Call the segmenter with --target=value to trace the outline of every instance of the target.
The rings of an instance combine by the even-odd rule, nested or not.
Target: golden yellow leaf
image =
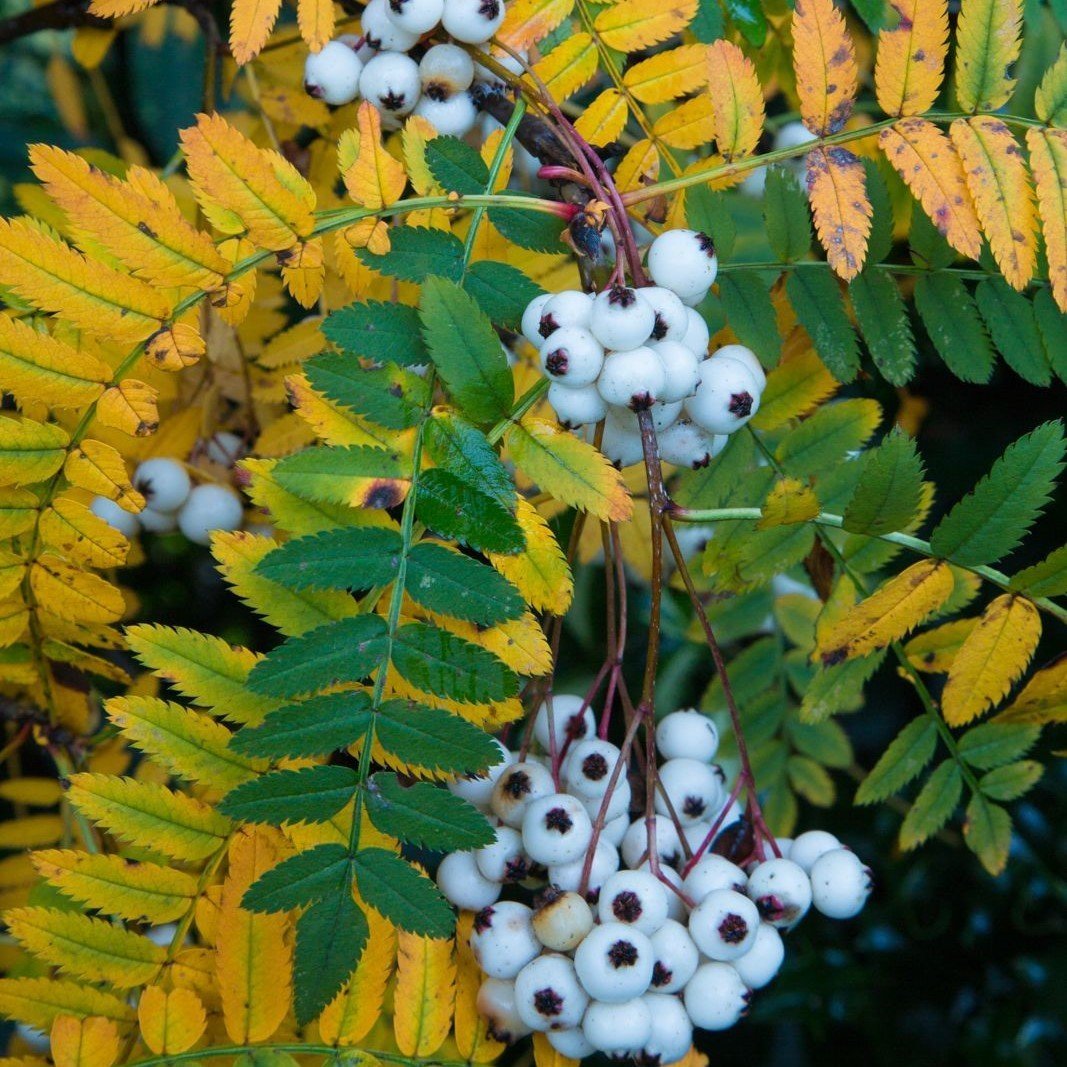
[[[412,1057],[429,1057],[440,1048],[450,1030],[454,1006],[456,971],[453,940],[428,939],[405,931],[397,931],[397,970],[394,1004],[393,1030],[401,1054]]]
[[[865,171],[860,159],[846,149],[837,146],[829,148],[815,147],[807,155],[807,189],[820,242],[826,251],[828,262],[843,280],[850,280],[862,270],[866,256],[872,216],[872,208],[866,192]]]
[[[400,198],[406,185],[406,176],[403,164],[388,153],[382,144],[380,112],[370,103],[364,100],[357,110],[357,128],[350,128],[343,133],[338,144],[338,164],[350,197],[358,204],[369,209],[376,209],[390,205]]]
[[[1060,654],[1057,658],[1033,674],[1025,686],[1010,705],[996,716],[993,721],[1043,724],[1067,722],[1067,654]]]
[[[569,16],[574,7],[575,0],[516,0],[508,4],[504,22],[497,36],[515,50],[526,50],[531,45],[541,42]]]
[[[656,121],[653,127],[653,134],[671,147],[682,149],[690,149],[698,147],[712,140],[715,135],[715,118],[712,103],[709,97],[701,95],[683,103],[667,112]]]
[[[318,52],[333,36],[335,21],[333,0],[298,0],[298,23],[302,38],[312,52]]]
[[[154,984],[144,989],[138,1003],[138,1018],[142,1038],[150,1050],[158,1055],[185,1052],[193,1046],[204,1032],[207,1022],[206,1010],[198,995],[190,989],[176,988],[168,991]]]
[[[6,315],[0,315],[0,373],[5,391],[11,393],[23,404],[36,401],[54,408],[79,408],[89,404],[100,396],[106,383],[111,379],[111,370],[104,362],[18,320]]]
[[[656,181],[659,173],[659,152],[651,140],[643,139],[633,145],[616,167],[614,178],[617,188],[621,191],[630,191],[638,189],[645,185]]]
[[[49,553],[40,556],[31,567],[30,580],[34,595],[41,604],[61,618],[88,623],[111,623],[121,618],[125,608],[125,602],[120,590],[96,574],[74,566],[61,558]]]
[[[717,150],[727,162],[752,154],[757,145],[763,128],[765,112],[762,90],[754,66],[737,45],[721,39],[708,46],[706,64],[708,91],[715,108],[715,120]]]
[[[412,115],[406,120],[401,138],[404,165],[409,179],[415,191],[422,196],[428,196],[442,191],[436,182],[426,160],[426,144],[437,135],[435,127],[426,119],[417,115]]]
[[[960,156],[967,184],[994,257],[1007,282],[1016,289],[1024,290],[1034,273],[1037,255],[1037,221],[1033,190],[1022,152],[1010,130],[1000,119],[987,116],[955,120],[950,129],[951,138]]]
[[[463,1059],[470,1063],[490,1063],[496,1060],[506,1047],[503,1043],[490,1036],[488,1022],[478,1009],[476,1003],[478,990],[485,977],[474,957],[469,945],[474,915],[470,912],[461,912],[457,920],[456,943],[457,973],[455,1003],[455,1039],[458,1050]]]
[[[698,0],[672,0],[667,6],[651,5],[645,0],[622,0],[601,10],[594,22],[595,30],[606,45],[618,51],[626,53],[639,51],[666,40],[682,30],[693,20],[698,7]]]
[[[753,421],[758,428],[769,430],[780,427],[791,419],[804,415],[836,391],[839,385],[806,339],[804,347],[788,354],[777,367],[770,371],[759,411]]]
[[[959,650],[976,625],[978,620],[974,618],[966,618],[949,622],[933,628],[912,638],[904,647],[904,652],[913,666],[918,670],[931,673],[947,673]]]
[[[626,100],[617,89],[609,88],[599,94],[583,111],[575,123],[575,127],[579,134],[590,144],[598,147],[606,145],[618,138],[626,124],[628,109]]]
[[[1011,96],[1016,83],[1015,79],[1007,76],[1007,72],[1018,57],[1021,47],[1020,31],[1022,26],[1023,0],[966,0],[961,5],[956,31],[955,74],[955,91],[961,109],[967,111],[993,111],[1003,106]]]
[[[157,331],[145,343],[144,356],[160,370],[174,372],[184,369],[195,364],[206,353],[206,343],[195,328],[186,323],[177,323]]]
[[[552,97],[558,101],[564,101],[590,81],[596,74],[598,66],[598,55],[595,42],[589,33],[575,33],[563,41],[546,56],[533,65],[533,70],[543,83]]]
[[[947,0],[889,0],[889,5],[898,17],[893,29],[884,29],[879,33],[875,75],[875,88],[879,105],[888,115],[908,116],[929,110],[934,104],[941,84],[948,47],[948,27]]]
[[[921,560],[889,579],[871,596],[861,601],[819,637],[819,653],[824,664],[830,664],[865,655],[903,637],[949,598],[953,590],[953,575],[948,564],[940,560]]]
[[[69,1015],[59,1015],[54,1020],[51,1030],[51,1052],[55,1067],[111,1067],[119,1057],[120,1045],[118,1026],[111,1019],[95,1016],[79,1018]]]
[[[66,556],[75,562],[98,568],[123,566],[130,548],[128,539],[115,528],[98,517],[85,505],[66,496],[59,496],[40,514],[39,535],[44,545]]]
[[[766,499],[762,509],[763,515],[757,524],[757,528],[764,529],[808,521],[818,515],[820,509],[818,500],[813,490],[795,478],[782,478],[776,482]]]
[[[937,229],[954,248],[970,258],[977,258],[981,250],[980,225],[965,179],[962,165],[949,138],[930,122],[921,118],[907,118],[882,131],[879,136],[879,145],[890,163],[903,179]]]
[[[569,608],[573,595],[573,578],[565,556],[548,523],[526,499],[519,497],[515,518],[524,535],[526,544],[523,551],[513,555],[489,554],[489,560],[495,568],[518,588],[525,601],[536,610],[562,614]]]
[[[143,382],[133,379],[125,379],[116,386],[109,388],[99,400],[96,410],[96,417],[100,423],[135,437],[150,436],[159,427],[159,415],[157,407],[158,390]]]
[[[623,76],[623,85],[642,103],[662,103],[693,92],[708,83],[707,45],[694,44],[680,46],[637,63],[627,69]]]
[[[158,0],[92,0],[90,7],[91,13],[103,18],[119,18],[126,15],[142,11],[158,2]]]
[[[823,135],[838,132],[850,116],[857,87],[857,69],[854,47],[841,13],[830,0],[797,0],[794,10],[792,25],[794,45],[793,61],[802,120],[810,131]]]
[[[281,8],[281,0],[234,0],[230,14],[230,29],[229,40],[231,53],[238,64],[245,64],[258,54],[270,36]]]
[[[0,822],[0,847],[12,850],[20,850],[51,845],[57,842],[64,832],[64,821],[57,815],[33,815]]]
[[[301,242],[277,254],[278,261],[282,266],[282,277],[290,293],[302,307],[310,309],[315,306],[325,282],[325,270],[322,237],[314,237],[306,241]]]
[[[549,1042],[545,1033],[536,1033],[533,1039],[534,1067],[578,1067],[579,1061],[565,1056],[554,1048]]]
[[[1040,130],[1032,128],[1026,132],[1048,262],[1051,289],[1059,309],[1067,314],[1067,132],[1055,129]]]
[[[951,666],[941,702],[943,716],[950,726],[962,726],[974,720],[1002,699],[1030,662],[1041,635],[1041,622],[1038,609],[1026,598],[1003,594],[990,603],[972,632],[963,643]]]
[[[142,511],[147,501],[133,486],[128,476],[126,464],[120,453],[110,445],[88,437],[70,450],[64,464],[64,475],[74,485],[116,501],[125,510],[135,513]]]
[[[34,807],[51,807],[61,800],[62,789],[59,783],[54,779],[39,777],[23,777],[8,780],[0,784],[0,798]]]

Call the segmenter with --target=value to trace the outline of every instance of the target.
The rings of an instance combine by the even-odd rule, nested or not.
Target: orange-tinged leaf
[[[1032,128],[1027,131],[1027,139],[1046,249],[1052,293],[1061,311],[1067,313],[1067,131],[1052,129],[1041,130]]]
[[[453,1016],[456,970],[453,939],[427,939],[406,931],[397,931],[397,966],[393,1026],[397,1047],[407,1057],[428,1057],[438,1050],[448,1035]]]
[[[609,87],[586,107],[575,123],[575,127],[580,135],[590,144],[596,146],[604,146],[617,139],[625,126],[628,112],[626,100],[618,90]]]
[[[850,116],[857,87],[857,68],[853,43],[841,14],[831,0],[798,0],[794,9],[792,28],[794,43],[793,59],[802,120],[810,131],[823,135],[838,132]]]
[[[569,607],[573,596],[573,577],[565,556],[548,523],[525,498],[519,497],[516,512],[516,520],[524,535],[526,544],[523,551],[514,555],[489,554],[490,563],[518,589],[527,603],[536,610],[564,614]]]
[[[956,250],[971,258],[977,258],[981,250],[980,225],[965,179],[962,165],[949,138],[930,122],[920,118],[907,118],[880,132],[879,145],[890,163],[903,179],[937,229]]]
[[[954,121],[949,132],[962,162],[967,184],[992,252],[1006,280],[1016,289],[1023,290],[1033,276],[1037,255],[1037,219],[1030,179],[1021,149],[1007,126],[997,118],[986,116]]]
[[[245,64],[258,54],[270,36],[281,8],[281,0],[234,0],[230,15],[230,28],[229,41],[232,54],[238,64]]]
[[[138,1018],[142,1038],[150,1050],[158,1055],[182,1053],[191,1048],[199,1039],[206,1028],[207,1016],[205,1008],[199,996],[192,989],[182,988],[166,990],[159,986],[153,985],[144,989],[138,1003]]]
[[[69,1015],[58,1015],[52,1024],[50,1045],[54,1067],[111,1067],[119,1057],[120,1041],[118,1026],[110,1019],[97,1016],[79,1018]]]
[[[996,716],[994,722],[1043,723],[1067,723],[1067,654],[1061,654],[1058,658],[1034,673],[1010,706]]]
[[[126,464],[120,453],[113,446],[89,437],[72,448],[66,457],[64,465],[64,476],[74,485],[116,501],[125,510],[136,513],[145,507],[145,498],[133,487],[128,474]]]
[[[493,1063],[507,1047],[503,1043],[490,1036],[488,1021],[477,1008],[477,995],[484,976],[474,957],[469,944],[473,923],[473,913],[461,912],[457,921],[456,943],[457,973],[455,1004],[455,1042],[462,1058],[469,1063]]]
[[[310,309],[316,304],[325,282],[325,268],[322,241],[321,237],[314,237],[278,253],[278,260],[282,267],[282,277],[289,292],[302,307]]]
[[[163,328],[146,341],[144,353],[146,358],[161,370],[173,372],[182,370],[196,363],[206,352],[206,343],[197,330],[186,323],[176,323],[171,326]]]
[[[570,15],[576,0],[515,0],[508,4],[504,22],[497,36],[515,50],[526,50],[531,45],[542,41]]]
[[[349,194],[357,204],[372,209],[388,206],[400,198],[407,183],[403,164],[388,153],[382,144],[380,112],[371,104],[363,100],[357,111],[357,128],[350,128],[343,133],[338,144],[338,159],[339,167]]]
[[[846,149],[837,146],[829,148],[815,147],[807,155],[807,188],[819,239],[835,272],[846,281],[856,276],[864,266],[873,211],[866,191],[864,167],[858,158]]]
[[[709,142],[715,137],[715,118],[712,103],[709,97],[700,95],[673,108],[658,119],[653,126],[653,134],[669,146],[680,149],[692,149]]]
[[[298,0],[298,24],[302,38],[312,52],[318,52],[333,36],[335,21],[333,0]]]
[[[119,620],[125,609],[125,602],[120,590],[96,574],[75,566],[55,555],[48,553],[35,560],[30,570],[30,581],[35,597],[43,606],[62,619],[90,623],[109,623]]]
[[[598,66],[598,55],[595,42],[588,33],[578,33],[569,37],[533,66],[533,70],[545,85],[550,95],[558,101],[564,101],[590,81],[596,74]]]
[[[995,111],[1008,101],[1016,84],[1015,79],[1007,76],[1007,72],[1018,57],[1021,47],[1023,0],[963,0],[956,30],[955,77],[956,96],[962,111]]]
[[[33,328],[23,321],[0,314],[0,376],[5,391],[11,393],[22,403],[37,401],[54,408],[78,408],[89,404],[100,395],[106,382],[111,378],[110,368],[95,356],[78,350],[46,333]]]
[[[102,18],[119,18],[126,15],[142,11],[158,2],[158,0],[92,0],[90,7],[91,13]]]
[[[693,20],[698,7],[698,0],[672,0],[667,6],[651,5],[645,0],[622,0],[603,9],[596,17],[594,25],[596,31],[605,44],[609,47],[625,53],[635,52],[666,40],[682,30]]]
[[[149,436],[159,427],[159,415],[157,405],[158,390],[143,382],[133,379],[124,379],[118,385],[108,389],[100,399],[96,409],[96,416],[100,423],[135,437]]]
[[[1002,699],[1030,662],[1041,636],[1041,619],[1037,608],[1026,598],[1003,594],[991,602],[953,660],[941,701],[943,717],[950,726],[957,727],[971,722]]]
[[[635,64],[627,69],[623,76],[623,85],[642,103],[662,103],[690,93],[707,84],[708,77],[707,58],[707,46],[701,44],[683,45]]]
[[[812,488],[793,478],[782,478],[776,482],[764,503],[762,510],[762,517],[757,524],[757,528],[766,529],[808,521],[820,513],[819,502]]]
[[[79,563],[98,568],[122,566],[131,546],[125,536],[112,526],[99,518],[83,504],[64,496],[59,496],[40,514],[39,535],[45,545]]]
[[[884,29],[879,33],[875,75],[875,87],[879,106],[889,115],[908,116],[929,110],[934,104],[941,84],[948,47],[948,27],[947,0],[889,0],[889,5],[897,14],[898,20],[893,29]]]
[[[761,135],[765,116],[763,94],[754,66],[737,45],[725,40],[719,40],[707,47],[706,67],[708,91],[715,108],[715,125],[717,148],[724,159],[730,161],[750,154],[754,151]]]

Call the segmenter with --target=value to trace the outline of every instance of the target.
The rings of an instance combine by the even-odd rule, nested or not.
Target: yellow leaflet
[[[61,618],[87,623],[109,623],[119,620],[125,609],[125,603],[120,590],[99,576],[69,563],[60,557],[49,553],[39,557],[31,566],[30,579],[35,598],[43,606]]]
[[[174,868],[143,861],[132,863],[119,856],[56,849],[36,852],[31,856],[33,865],[41,876],[66,896],[88,907],[131,921],[162,923],[174,921],[186,913],[196,893],[196,882],[192,876]]]
[[[67,643],[53,639],[43,641],[43,654],[53,662],[69,664],[84,672],[93,674],[129,685],[131,679],[128,673],[110,661],[94,655]]]
[[[970,258],[977,258],[981,250],[980,225],[965,179],[962,166],[951,142],[945,134],[924,118],[905,119],[882,131],[879,136],[879,145],[890,163],[903,179],[937,229],[954,248]]]
[[[9,286],[21,297],[42,310],[60,314],[79,329],[125,344],[132,344],[142,340],[158,329],[160,321],[169,315],[171,304],[163,293],[143,282],[97,261],[90,260],[66,243],[57,239],[25,217],[0,221],[0,270]]]
[[[145,358],[161,370],[174,372],[184,369],[196,363],[206,353],[206,343],[194,327],[184,323],[179,323],[163,328],[151,336],[145,344]]]
[[[118,1028],[113,1020],[102,1017],[79,1018],[68,1015],[59,1015],[53,1022],[50,1038],[50,1050],[55,1067],[111,1067],[120,1056],[120,1037]]]
[[[598,55],[594,39],[587,33],[578,33],[569,37],[533,66],[533,70],[545,85],[550,95],[558,101],[563,101],[575,93],[595,76],[598,68]]]
[[[533,1039],[534,1067],[578,1067],[580,1061],[569,1058],[558,1052],[549,1042],[546,1035],[542,1033],[536,1033]]]
[[[1015,85],[1015,79],[1007,76],[1007,72],[1018,57],[1020,50],[1023,0],[963,0],[956,29],[955,86],[957,99],[962,111],[997,110],[1009,100]]]
[[[1041,635],[1041,620],[1037,608],[1027,599],[1003,593],[990,603],[972,632],[966,639],[952,663],[941,703],[943,716],[950,726],[962,726],[972,721],[1002,699],[1030,662]]]
[[[97,1016],[125,1023],[132,1019],[133,1011],[124,999],[91,987],[81,982],[43,978],[0,978],[0,1015],[48,1032],[58,1015],[78,1017]]]
[[[47,815],[36,815],[0,822],[0,848],[15,850],[40,847],[54,844],[64,833],[64,822],[59,816]],[[32,684],[29,680],[25,684]]]
[[[203,1004],[195,992],[189,989],[178,988],[167,991],[159,986],[148,986],[142,993],[138,1003],[138,1019],[142,1038],[152,1052],[160,1055],[181,1053],[191,1048],[199,1039],[206,1029],[207,1015]]]
[[[86,439],[71,449],[64,465],[64,475],[73,485],[116,501],[125,510],[136,513],[144,509],[145,499],[132,485],[128,476],[125,462],[120,453],[110,445],[93,439]],[[3,452],[3,434],[0,428],[0,460]]]
[[[536,610],[564,614],[569,607],[573,596],[573,578],[564,554],[547,522],[526,499],[520,498],[517,505],[516,518],[525,538],[525,549],[516,555],[489,554],[488,558],[494,567],[517,587],[525,600]]]
[[[1067,312],[1067,132],[1050,128],[1046,130],[1028,129],[1027,141],[1034,178],[1048,262],[1050,283],[1054,298],[1061,311]]]
[[[1030,177],[1020,148],[1010,130],[1001,120],[989,116],[954,121],[949,132],[963,164],[966,181],[993,254],[1007,282],[1018,290],[1025,289],[1034,272],[1037,254],[1037,220]]]
[[[594,23],[595,30],[608,47],[627,53],[639,51],[666,40],[682,30],[693,20],[698,7],[698,0],[676,0],[669,6],[650,5],[646,0],[622,0],[604,9],[597,16]]]
[[[9,932],[30,952],[46,962],[73,976],[109,984],[121,989],[131,988],[151,980],[157,973],[165,958],[165,950],[145,937],[131,933],[105,921],[76,913],[41,907],[30,907],[6,911],[4,916]]]
[[[940,560],[922,560],[889,579],[878,591],[858,604],[819,638],[819,652],[825,665],[865,655],[903,637],[949,598],[953,590],[953,576],[949,565]]]
[[[1054,126],[1062,126],[1067,119],[1067,44],[1061,44],[1059,53],[1055,61],[1045,73],[1035,93],[1034,108],[1037,117],[1047,124]]]
[[[931,673],[944,673],[948,671],[962,644],[972,631],[978,620],[973,618],[968,618],[949,622],[920,634],[908,641],[904,647],[904,651],[912,665],[919,670]]]
[[[856,276],[864,265],[873,211],[866,192],[864,167],[856,156],[842,147],[822,148],[817,146],[807,154],[807,188],[819,239],[835,272],[846,281]]]
[[[948,47],[947,0],[889,0],[889,4],[899,18],[894,29],[884,29],[879,33],[875,75],[875,88],[879,105],[889,115],[908,116],[929,110],[935,101],[941,84]]]
[[[575,123],[575,128],[588,143],[595,146],[603,146],[617,139],[625,126],[628,112],[626,100],[617,90],[610,88],[604,90],[583,112]]]
[[[275,1032],[288,1012],[291,992],[291,947],[287,939],[288,918],[284,915],[251,913],[240,907],[241,898],[254,881],[283,858],[283,846],[278,832],[261,827],[243,827],[232,840],[229,853],[229,871],[223,885],[216,949],[216,958],[224,1024],[230,1039],[236,1043],[263,1042]]]
[[[469,1063],[490,1063],[496,1060],[506,1047],[503,1043],[490,1036],[488,1023],[477,1007],[477,995],[484,976],[474,957],[469,944],[473,923],[473,913],[461,912],[457,920],[456,945],[457,978],[456,982],[454,1035],[457,1048],[462,1058]]]
[[[709,97],[701,95],[685,102],[667,112],[656,121],[653,127],[654,135],[670,146],[681,149],[692,149],[707,143],[715,137],[715,118],[712,103]]]
[[[480,633],[475,630],[470,636],[471,641],[481,645],[493,653],[517,673],[526,676],[537,676],[547,674],[552,667],[551,651],[543,630],[531,612],[525,612],[521,617],[487,629]]]
[[[421,937],[405,931],[397,931],[397,967],[393,1027],[398,1048],[405,1056],[426,1057],[436,1052],[448,1035],[451,1026],[454,1004],[456,969],[452,939],[438,940]]]
[[[70,558],[75,562],[98,568],[123,566],[131,545],[124,535],[91,512],[87,506],[61,495],[40,515],[39,534],[44,544]]]
[[[49,778],[23,777],[8,780],[0,784],[0,798],[35,807],[52,807],[61,799],[62,789],[58,781]]]
[[[108,389],[97,404],[96,417],[101,424],[136,437],[150,436],[158,428],[159,420],[157,404],[158,390],[143,382],[133,379],[125,379],[117,385]]]
[[[22,403],[37,401],[54,408],[78,408],[88,405],[102,393],[104,384],[111,379],[111,369],[100,360],[29,326],[23,321],[0,314],[0,373],[5,391],[11,393]]]
[[[405,123],[401,139],[405,167],[408,178],[416,192],[422,196],[427,196],[440,191],[440,187],[436,183],[426,161],[426,144],[436,136],[436,130],[429,121],[421,116],[414,115],[409,117]]]
[[[317,52],[333,38],[334,22],[334,7],[333,0],[298,0],[298,23],[302,38],[312,52]]]
[[[244,64],[250,61],[258,53],[269,38],[280,10],[282,0],[235,0],[230,13],[230,48],[237,63]]]
[[[18,589],[25,572],[25,561],[18,556],[0,548],[0,599],[5,599],[13,594]]]
[[[623,85],[642,103],[661,103],[686,95],[708,83],[707,46],[694,44],[681,46],[635,64],[627,69],[623,77]]]
[[[14,537],[32,527],[37,517],[37,497],[27,489],[11,488],[0,489],[0,538],[7,539]]]
[[[350,128],[343,133],[338,144],[338,165],[348,192],[354,202],[371,210],[386,207],[397,201],[403,193],[407,180],[403,164],[387,152],[383,146],[380,113],[370,102],[362,101],[357,112],[358,128]]]
[[[614,174],[615,184],[621,192],[636,190],[649,183],[655,182],[658,176],[660,163],[658,150],[651,140],[643,139],[634,144],[619,163]]]
[[[751,154],[759,141],[764,121],[764,102],[761,87],[752,63],[736,45],[725,40],[718,40],[707,48],[706,70],[709,94],[715,105],[717,149],[727,162]]]
[[[509,429],[506,435],[507,447],[516,465],[542,489],[565,503],[590,513],[599,519],[623,521],[632,513],[632,502],[619,473],[597,449],[545,420],[528,417]]]
[[[90,7],[90,12],[103,18],[118,18],[144,10],[154,4],[158,0],[92,0]]]
[[[314,225],[315,194],[309,183],[277,152],[259,148],[220,116],[200,114],[196,125],[180,131],[188,172],[198,201],[205,214],[215,227],[225,234],[246,234],[254,244],[273,251],[282,251],[310,233]]]
[[[496,176],[492,191],[499,192],[506,189],[510,180],[514,161],[514,147],[509,143],[503,155],[499,171]],[[504,128],[497,128],[492,131],[480,146],[480,154],[487,167],[491,167],[499,149],[504,136]]]
[[[1061,655],[1045,667],[1035,672],[1026,685],[1008,708],[998,714],[993,721],[1000,722],[1045,723],[1058,723],[1067,722],[1067,656]]]
[[[759,428],[769,430],[778,428],[790,420],[806,414],[838,389],[839,385],[809,344],[784,360],[770,372],[759,411],[753,421]]]
[[[853,43],[841,14],[834,6],[832,0],[798,0],[794,9],[792,29],[794,43],[793,62],[803,123],[813,132],[824,135],[839,131],[850,116],[857,87],[857,68]]]
[[[575,0],[516,0],[508,4],[505,20],[498,34],[498,38],[516,50],[524,50],[541,41],[569,16],[574,7]]]
[[[278,253],[278,261],[282,266],[282,277],[290,293],[302,307],[310,309],[316,304],[325,282],[325,271],[322,238],[316,237]]]
[[[145,168],[131,167],[124,182],[91,166],[84,158],[41,143],[30,148],[31,166],[48,193],[67,215],[74,236],[98,244],[134,273],[161,287],[188,286],[209,290],[222,286],[228,265],[207,234],[194,228],[183,218],[174,196],[163,182]]]
[[[371,908],[365,912],[369,928],[368,939],[355,971],[340,993],[324,1010],[318,1021],[319,1032],[323,1041],[332,1045],[345,1047],[359,1044],[379,1019],[386,990],[396,960],[396,934],[391,924]]]
[[[764,529],[803,522],[814,518],[819,512],[819,502],[812,489],[798,480],[791,478],[783,478],[776,482],[763,505],[763,515],[757,524],[757,528]]]

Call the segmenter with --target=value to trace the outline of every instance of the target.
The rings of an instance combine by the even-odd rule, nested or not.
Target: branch
[[[86,26],[103,29],[111,25],[110,20],[88,13],[88,0],[53,0],[53,2],[27,11],[7,19],[0,21],[0,44],[11,42],[44,30],[60,30]]]

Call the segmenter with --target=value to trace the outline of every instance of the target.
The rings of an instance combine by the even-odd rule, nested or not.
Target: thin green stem
[[[394,1052],[352,1047],[342,1047],[313,1043],[270,1043],[251,1045],[234,1045],[195,1049],[182,1052],[150,1057],[135,1061],[127,1067],[168,1067],[173,1064],[225,1057],[233,1057],[248,1053],[280,1052],[301,1055],[318,1055],[329,1058],[341,1063],[347,1062],[356,1063],[359,1056],[405,1067],[425,1067],[427,1062],[432,1062],[435,1067],[470,1067],[465,1062],[435,1059],[431,1061],[409,1058]]]

